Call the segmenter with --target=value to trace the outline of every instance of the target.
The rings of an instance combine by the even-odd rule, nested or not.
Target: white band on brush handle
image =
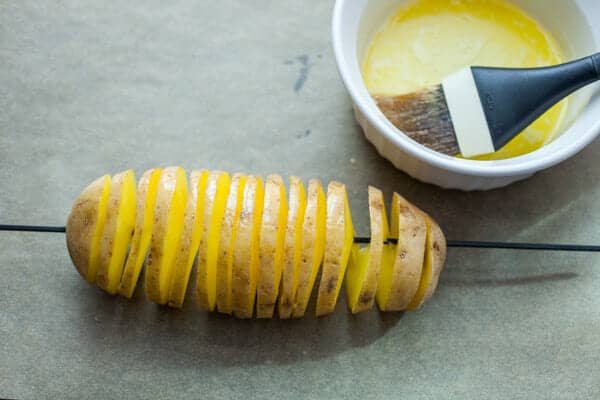
[[[495,151],[487,121],[475,82],[472,73],[471,68],[465,68],[445,78],[442,83],[444,93],[458,144],[462,155],[468,157],[491,153]]]

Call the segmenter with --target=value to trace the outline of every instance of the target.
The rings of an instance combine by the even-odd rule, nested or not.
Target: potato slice
[[[285,231],[288,211],[287,207],[285,186],[281,177],[277,175],[271,175],[266,178],[264,193],[264,204],[260,234],[256,308],[257,318],[272,318],[279,291],[282,271]]]
[[[97,179],[82,191],[77,198],[68,217],[66,227],[66,238],[68,251],[75,267],[82,277],[92,284],[95,280],[97,269],[101,235],[105,224],[109,193],[111,185],[111,179],[108,174]]]
[[[204,215],[198,256],[197,279],[197,292],[196,290],[198,304],[204,309],[210,311],[214,310],[216,303],[216,271],[218,251],[222,222],[231,183],[231,179],[228,173],[220,171],[214,171],[209,173],[205,192]]]
[[[419,286],[423,265],[427,232],[426,220],[420,210],[395,192],[392,199],[391,216],[391,228],[390,237],[399,239],[397,245],[389,244],[385,246],[384,261],[381,268],[377,296],[377,301],[380,311],[398,311],[405,310],[415,295]]]
[[[423,213],[426,220],[427,228],[427,235],[425,247],[425,258],[419,286],[415,295],[407,307],[408,310],[415,310],[421,307],[423,303],[429,299],[433,294],[437,286],[439,280],[439,276],[443,268],[446,256],[446,242],[444,234],[437,223],[430,217],[427,214]]]
[[[278,308],[279,317],[283,319],[290,318],[293,310],[298,284],[299,265],[300,255],[302,247],[302,233],[304,217],[306,206],[306,195],[304,186],[300,178],[293,176],[290,179],[289,200],[287,220],[285,232],[284,249],[283,266],[280,289]]]
[[[321,182],[317,180],[310,180],[308,187],[308,195],[302,230],[302,244],[299,264],[298,269],[298,287],[296,293],[292,317],[297,318],[304,316],[314,285],[320,267],[323,259],[325,244],[325,232],[327,216],[326,201]]]
[[[112,295],[117,293],[130,243],[135,225],[136,215],[136,187],[135,176],[133,170],[128,170],[113,177],[109,196],[106,220],[100,243],[99,259],[96,280],[97,285]]]
[[[325,247],[324,259],[318,293],[316,315],[322,316],[333,312],[338,298],[354,239],[354,232],[347,198],[345,185],[338,182],[331,182],[328,187],[327,200],[327,217]]]
[[[246,180],[246,176],[242,174],[235,174],[232,178],[221,228],[216,271],[216,302],[218,311],[222,313],[232,314],[231,294],[233,254],[238,222],[240,217],[243,201],[243,196]]]
[[[377,290],[379,272],[382,261],[384,242],[388,236],[388,226],[383,195],[379,189],[369,186],[368,191],[368,196],[370,219],[371,240],[370,245],[363,248],[351,258],[346,276],[346,288],[349,308],[353,314],[366,311],[372,308]]]
[[[204,216],[203,212],[208,174],[208,170],[194,171],[190,174],[190,188],[185,211],[184,218],[183,229],[176,257],[170,285],[168,305],[172,307],[180,308],[183,304],[189,281],[191,271],[197,254],[202,232],[202,228]]]
[[[264,196],[263,184],[261,177],[248,176],[244,190],[242,209],[239,218],[233,256],[232,271],[232,311],[235,316],[241,318],[251,318],[253,314],[258,274],[259,242],[260,226],[262,219]]]
[[[128,258],[124,268],[119,287],[119,294],[127,298],[131,298],[135,290],[140,273],[147,254],[150,243],[154,214],[154,210],[159,179],[162,169],[157,168],[146,171],[141,178],[138,186],[136,200],[136,219],[134,233],[131,244]]]
[[[183,227],[184,216],[187,200],[187,178],[184,170],[179,167],[170,167],[164,169],[160,177],[158,186],[150,248],[145,271],[145,287],[146,295],[149,300],[162,305],[166,304],[168,300],[171,279],[176,255]]]

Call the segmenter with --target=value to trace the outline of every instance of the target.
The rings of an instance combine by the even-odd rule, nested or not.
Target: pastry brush
[[[593,55],[573,62],[542,68],[519,68],[467,67],[445,78],[441,84],[400,96],[374,96],[375,101],[388,120],[407,135],[424,146],[441,153],[453,156],[459,153],[466,157],[491,153],[499,150],[552,106],[575,91],[600,79],[600,52]]]

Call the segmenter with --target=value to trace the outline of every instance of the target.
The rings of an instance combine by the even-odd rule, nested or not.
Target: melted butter
[[[415,0],[400,8],[374,37],[367,52],[362,69],[364,81],[370,93],[380,95],[396,95],[412,92],[426,86],[438,84],[448,75],[466,66],[537,67],[560,63],[565,59],[555,39],[534,20],[517,7],[500,0]],[[548,111],[498,152],[474,158],[482,160],[504,159],[518,156],[535,150],[554,138],[560,129],[567,106],[566,99]]]

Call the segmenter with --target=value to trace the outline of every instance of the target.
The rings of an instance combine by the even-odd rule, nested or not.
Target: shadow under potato
[[[80,332],[83,341],[89,342],[89,350],[101,357],[103,352],[109,352],[112,358],[121,357],[125,360],[147,363],[160,362],[161,366],[182,367],[204,364],[229,367],[266,364],[287,364],[302,361],[311,361],[333,356],[352,348],[366,346],[382,337],[399,322],[403,313],[381,313],[375,310],[357,315],[348,313],[343,292],[335,312],[329,316],[316,318],[314,314],[314,303],[309,305],[307,315],[302,319],[282,320],[275,318],[270,320],[260,319],[241,320],[228,315],[206,312],[198,308],[190,295],[181,310],[156,305],[147,301],[142,290],[138,289],[132,300],[110,296],[99,289],[80,283]]]

